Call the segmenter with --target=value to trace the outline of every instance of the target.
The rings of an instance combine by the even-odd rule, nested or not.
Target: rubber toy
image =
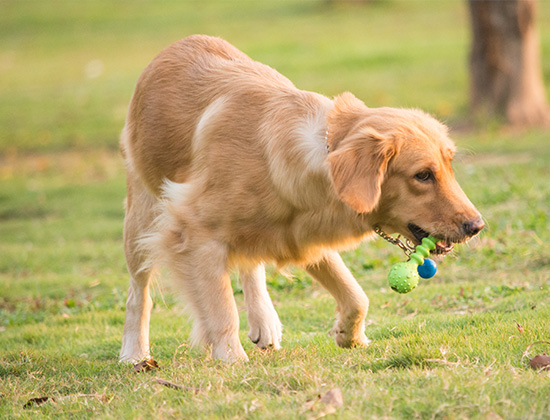
[[[400,262],[393,265],[388,276],[390,287],[395,291],[399,293],[407,293],[414,289],[418,284],[420,277],[425,278],[430,278],[434,276],[437,270],[435,262],[427,257],[430,255],[430,251],[436,248],[437,239],[431,236],[422,239],[422,244],[417,246],[414,252],[410,255],[410,259],[405,262]]]

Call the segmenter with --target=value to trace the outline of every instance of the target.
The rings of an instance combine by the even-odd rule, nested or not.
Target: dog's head
[[[462,190],[455,179],[451,164],[455,149],[453,142],[449,138],[445,126],[421,111],[386,108],[370,109],[351,94],[345,93],[335,99],[335,107],[329,116],[328,125],[329,134],[328,139],[330,152],[327,158],[333,185],[339,198],[357,213],[362,213],[371,226],[377,226],[388,233],[399,233],[419,245],[423,237],[430,235],[442,239],[438,247],[439,252],[449,251],[453,243],[462,242],[477,234],[484,226],[481,216]]]

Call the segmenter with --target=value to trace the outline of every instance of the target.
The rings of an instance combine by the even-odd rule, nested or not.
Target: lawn
[[[550,373],[529,368],[529,358],[549,351],[550,325],[550,133],[511,131],[490,120],[464,130],[468,104],[467,58],[470,39],[466,2],[380,0],[368,5],[332,4],[326,1],[231,2],[221,1],[110,2],[106,0],[0,1],[0,318],[0,418],[193,418],[310,419],[322,417],[352,419],[547,419],[550,415]],[[438,274],[405,296],[389,290],[386,278],[390,265],[404,258],[397,249],[378,239],[344,254],[346,262],[371,300],[366,333],[373,342],[367,349],[339,350],[327,334],[333,322],[335,301],[299,268],[291,268],[291,279],[269,270],[268,286],[284,327],[283,349],[277,352],[260,352],[247,338],[246,312],[241,311],[241,339],[251,361],[231,366],[211,359],[187,344],[191,326],[182,307],[161,280],[155,287],[151,335],[152,351],[161,368],[136,374],[131,366],[117,364],[124,319],[127,279],[122,244],[123,201],[125,194],[124,168],[118,153],[118,138],[137,77],[154,55],[173,41],[195,32],[224,37],[254,58],[273,66],[301,87],[331,96],[349,89],[370,106],[421,107],[458,129],[451,131],[460,151],[455,163],[456,177],[488,223],[480,238],[460,247],[440,265]],[[539,13],[545,83],[550,93],[550,25],[550,2],[541,1]],[[328,401],[327,393],[336,388],[342,392],[343,405]],[[238,306],[245,307],[237,277],[233,279]],[[27,402],[48,396],[42,404]],[[170,388],[159,379],[181,386]]]

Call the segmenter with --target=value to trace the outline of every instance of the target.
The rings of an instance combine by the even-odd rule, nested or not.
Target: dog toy
[[[393,265],[389,273],[388,278],[390,286],[393,290],[399,293],[407,293],[414,289],[418,284],[420,277],[427,279],[433,277],[437,271],[437,267],[434,261],[427,257],[430,255],[430,251],[436,248],[437,239],[431,236],[422,239],[422,244],[417,246],[414,252],[410,254],[409,260],[405,262],[400,262]]]

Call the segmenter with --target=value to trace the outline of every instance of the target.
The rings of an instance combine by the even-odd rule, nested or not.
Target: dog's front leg
[[[260,348],[264,349],[269,348],[276,349],[280,349],[280,343],[282,335],[282,326],[271,300],[266,287],[266,278],[264,265],[262,264],[251,270],[240,270],[241,279],[247,311],[249,330],[248,338]]]
[[[337,302],[337,318],[332,331],[334,335],[337,345],[341,347],[354,347],[367,345],[369,341],[364,332],[365,327],[364,322],[368,309],[369,302],[366,295],[345,265],[338,253],[331,251],[319,262],[306,267],[307,271],[324,287],[330,292]]]

